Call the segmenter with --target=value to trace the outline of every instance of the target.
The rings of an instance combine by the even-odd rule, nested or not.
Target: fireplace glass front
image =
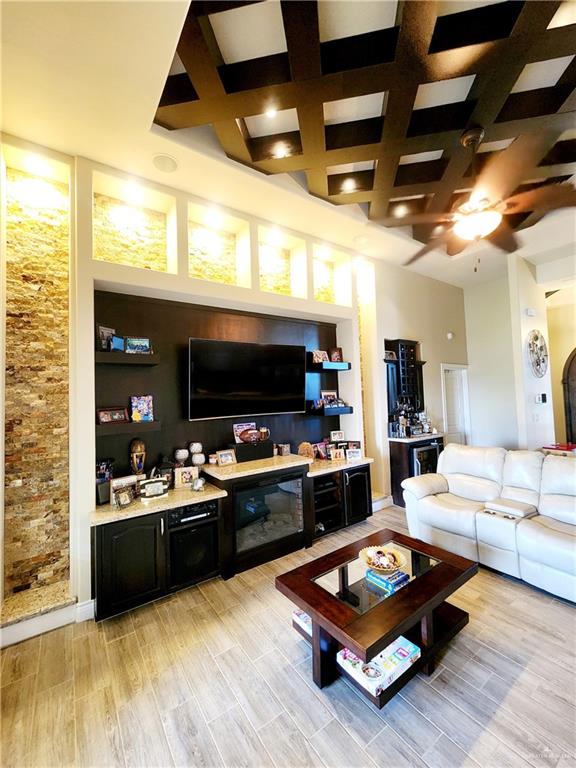
[[[236,552],[241,553],[290,536],[303,531],[302,474],[292,475],[282,474],[251,482],[236,489],[235,498]]]

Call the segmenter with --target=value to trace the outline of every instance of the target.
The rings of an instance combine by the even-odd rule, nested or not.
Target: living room
[[[259,3],[3,3],[3,313],[6,331],[3,372],[2,762],[7,765],[439,765],[568,764],[574,757],[574,523],[573,390],[567,385],[574,346],[574,217],[571,196],[576,163],[573,128],[574,4],[443,3],[341,2],[281,3]],[[448,258],[443,241],[428,249],[432,224],[396,225],[403,217],[446,209],[455,190],[472,189],[469,164],[495,168],[519,135],[523,170],[505,196],[558,185],[553,204],[508,216],[507,243],[482,239]],[[345,649],[367,663],[400,638],[414,654],[410,670],[374,694],[334,661]],[[409,573],[409,582],[392,598],[374,576],[369,604],[360,609],[351,589],[366,546],[393,552],[392,574]],[[440,123],[415,134],[406,120],[472,101],[484,105],[461,125]],[[401,45],[435,69],[414,74],[408,117],[400,127],[395,99],[406,87]],[[470,33],[468,12],[490,13],[510,31],[483,40]],[[500,78],[500,103],[530,95],[522,116],[500,118],[488,95]],[[418,89],[445,81],[456,90],[411,111]],[[433,52],[409,45],[444,24],[452,42]],[[382,137],[344,140],[343,126],[377,121]],[[514,86],[535,61],[552,65],[538,80]],[[396,59],[357,45],[371,39],[397,47]],[[315,149],[318,108],[326,139]],[[314,75],[315,49],[322,48],[322,74]],[[283,57],[291,62],[287,83],[278,72]],[[264,155],[281,140],[287,152]],[[213,362],[220,374],[199,380]],[[424,466],[415,478],[414,447]],[[262,376],[264,357],[276,384]],[[259,75],[244,63],[261,59]],[[216,63],[206,71],[206,47]]]

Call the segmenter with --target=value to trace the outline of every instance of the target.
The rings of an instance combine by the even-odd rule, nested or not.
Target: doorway
[[[470,436],[470,419],[468,385],[468,371],[465,365],[441,363],[443,417],[444,429],[444,443],[452,443],[468,444]]]
[[[564,401],[564,408],[566,428],[566,436],[567,442],[572,443],[576,442],[576,349],[574,349],[568,358],[564,367],[562,381]]]

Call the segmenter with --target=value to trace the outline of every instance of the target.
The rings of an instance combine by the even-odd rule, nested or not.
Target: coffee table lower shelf
[[[344,677],[378,708],[382,708],[392,698],[420,671],[433,661],[436,655],[469,621],[468,613],[448,603],[444,602],[434,610],[434,643],[428,648],[423,648],[420,626],[420,621],[403,635],[421,648],[421,657],[395,681],[377,696],[371,694],[354,678],[344,669],[336,664],[338,673]],[[311,636],[296,622],[292,620],[292,626],[306,640],[311,643]]]

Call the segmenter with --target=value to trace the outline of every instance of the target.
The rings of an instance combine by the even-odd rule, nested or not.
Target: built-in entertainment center
[[[371,514],[370,459],[323,461],[297,455],[300,443],[316,443],[340,429],[339,410],[310,409],[322,391],[338,392],[338,374],[347,375],[350,365],[343,362],[313,362],[312,351],[336,348],[336,326],[329,323],[278,317],[102,291],[95,292],[95,323],[122,337],[150,340],[152,355],[96,351],[95,393],[97,409],[125,409],[132,397],[153,397],[153,421],[98,424],[96,437],[97,459],[113,461],[114,478],[131,474],[130,445],[135,438],[143,441],[142,472],[148,474],[166,458],[173,459],[175,449],[201,442],[205,457],[234,445],[233,424],[250,421],[270,430],[270,444],[290,444],[290,453],[224,466],[205,463],[198,468],[208,483],[200,493],[187,489],[171,490],[162,499],[135,500],[123,510],[109,504],[97,507],[92,516],[93,584],[97,620],[110,616],[220,573],[224,578],[313,543],[317,537],[367,518]],[[358,441],[358,434],[345,436]]]

